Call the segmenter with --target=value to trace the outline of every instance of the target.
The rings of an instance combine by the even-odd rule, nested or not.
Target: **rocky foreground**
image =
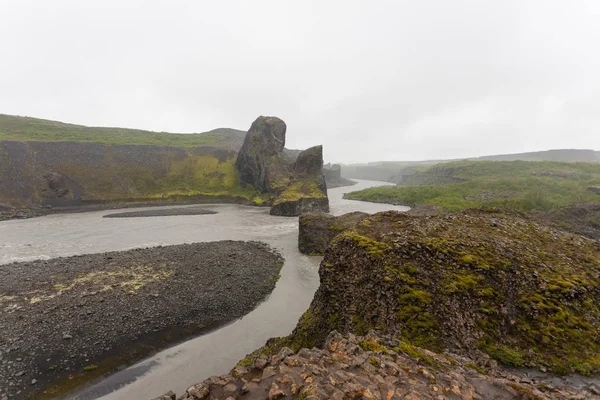
[[[561,230],[514,211],[474,209],[455,213],[433,214],[386,212],[368,216],[356,213],[336,218],[322,214],[309,214],[301,217],[301,234],[299,244],[307,252],[318,252],[326,246],[325,256],[319,270],[320,286],[310,307],[301,318],[292,334],[283,338],[275,338],[240,362],[229,375],[211,378],[191,387],[178,399],[277,399],[281,398],[318,399],[526,399],[600,399],[600,243]],[[175,399],[175,394],[170,393],[159,399]]]
[[[557,385],[544,380],[534,379],[500,370],[495,363],[488,360],[485,368],[477,366],[472,360],[452,354],[438,354],[412,346],[389,336],[378,336],[371,331],[365,338],[349,334],[345,337],[334,331],[329,334],[322,349],[302,349],[295,353],[287,347],[281,348],[278,353],[269,355],[269,345],[240,363],[229,375],[211,377],[200,383],[192,386],[178,400],[224,399],[272,400],[285,398],[310,399],[404,399],[441,400],[445,399],[482,400],[494,399],[498,400],[519,399],[535,400],[558,399],[591,399],[600,396],[600,387],[590,380],[580,388]],[[153,400],[176,400],[176,395],[170,392]]]
[[[273,290],[284,259],[264,244],[252,242],[221,241],[133,250],[0,265],[0,399],[54,398],[96,378],[177,342],[227,323],[248,313]]]

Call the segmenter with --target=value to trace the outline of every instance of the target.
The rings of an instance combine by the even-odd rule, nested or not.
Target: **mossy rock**
[[[600,244],[541,224],[518,212],[475,209],[435,216],[413,216],[395,212],[379,213],[337,236],[328,249],[320,269],[321,284],[310,307],[289,339],[293,343],[318,346],[333,328],[343,333],[378,329],[398,336],[415,345],[437,351],[447,350],[475,357],[482,351],[502,363],[517,366],[545,367],[556,372],[576,371],[585,374],[598,373],[600,365]]]
[[[302,214],[299,218],[299,226],[298,245],[299,249],[303,254],[320,255],[324,254],[326,250],[333,238],[348,229],[352,228],[359,222],[367,218],[369,214],[361,212],[355,212],[336,217],[325,213],[315,212],[317,213],[308,213]]]

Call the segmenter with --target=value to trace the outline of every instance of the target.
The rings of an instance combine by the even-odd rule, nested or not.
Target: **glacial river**
[[[32,219],[0,222],[0,264],[19,261],[165,245],[223,240],[251,240],[267,242],[286,258],[280,279],[271,295],[248,315],[212,332],[169,348],[135,365],[116,373],[70,397],[79,400],[104,400],[151,399],[171,390],[180,395],[191,385],[213,375],[225,374],[244,356],[262,346],[268,338],[290,334],[301,315],[308,307],[319,284],[318,271],[321,258],[303,255],[297,250],[298,219],[270,216],[267,208],[221,204],[205,206],[219,213],[212,215],[152,217],[146,218],[101,218],[116,210],[68,214],[58,214]],[[360,181],[357,185],[328,190],[331,214],[338,215],[354,211],[373,213],[393,209],[405,211],[406,207],[346,200],[342,199],[343,193],[388,184],[383,182]]]

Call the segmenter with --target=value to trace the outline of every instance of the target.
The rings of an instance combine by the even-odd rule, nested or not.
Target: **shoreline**
[[[282,256],[266,245],[258,242],[222,241],[216,242],[175,245],[0,265],[0,360],[0,381],[4,382],[2,395],[9,394],[15,399],[26,398],[47,399],[60,397],[108,374],[182,341],[209,332],[244,316],[265,300],[274,288],[283,262]]]
[[[188,205],[227,204],[237,204],[260,207],[263,206],[254,203],[242,197],[236,196],[195,196],[182,199],[175,199],[169,200],[159,199],[155,200],[147,199],[134,200],[96,201],[90,201],[78,204],[50,207],[38,207],[16,209],[4,211],[0,211],[0,222],[10,220],[26,219],[55,214],[83,213],[87,212],[134,208],[151,207],[183,206]]]

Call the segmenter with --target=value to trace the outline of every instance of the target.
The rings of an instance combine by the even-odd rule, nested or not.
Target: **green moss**
[[[356,230],[348,230],[337,237],[333,240],[337,241],[345,239],[349,239],[355,242],[357,245],[365,250],[369,256],[376,258],[381,258],[385,255],[385,251],[391,248],[387,244],[372,239],[372,238],[356,233]]]
[[[464,366],[468,368],[472,369],[483,375],[487,375],[487,373],[485,370],[478,366],[472,363],[466,363]]]
[[[373,366],[377,368],[381,367],[380,366],[376,359],[375,358],[371,356],[369,360],[370,364]]]
[[[354,316],[353,319],[354,329],[354,333],[355,333],[360,336],[363,336],[367,334],[371,329],[370,325],[363,320],[358,316]]]
[[[86,371],[92,371],[98,368],[98,366],[93,364],[89,365],[88,365],[83,368],[85,372]]]
[[[363,341],[359,343],[360,347],[367,351],[371,351],[377,353],[389,354],[387,348],[376,341],[371,339],[364,339]]]
[[[399,346],[393,349],[396,353],[403,353],[414,359],[419,359],[431,366],[435,367],[439,367],[439,363],[434,360],[426,355],[420,350],[418,348],[407,342],[403,341]]]
[[[514,389],[519,393],[521,399],[524,400],[542,400],[544,399],[539,396],[535,395],[530,389],[526,388],[514,383],[509,383],[508,385]]]

